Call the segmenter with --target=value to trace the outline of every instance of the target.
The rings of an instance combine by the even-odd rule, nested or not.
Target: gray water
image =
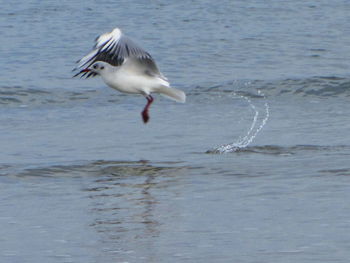
[[[350,169],[349,114],[350,84],[349,63],[350,55],[349,2],[344,0],[326,1],[153,1],[2,1],[0,11],[1,55],[0,78],[0,262],[274,262],[347,262],[350,257]],[[146,101],[140,96],[123,95],[107,88],[99,78],[85,80],[71,78],[74,62],[89,51],[96,36],[117,26],[153,55],[162,71],[174,86],[184,90],[188,95],[186,104],[178,104],[157,96],[151,111],[151,120],[146,126],[142,123],[140,113]],[[219,153],[220,146],[230,146],[230,153]]]

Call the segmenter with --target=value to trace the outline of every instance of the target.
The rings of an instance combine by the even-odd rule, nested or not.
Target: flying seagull
[[[115,28],[112,32],[103,34],[96,38],[95,45],[92,51],[77,62],[77,67],[73,70],[80,70],[74,77],[79,75],[86,78],[93,77],[100,75],[105,83],[110,87],[124,93],[137,94],[141,94],[147,99],[147,103],[142,112],[143,123],[147,123],[149,119],[148,110],[154,99],[151,95],[152,92],[161,94],[178,102],[184,103],[186,99],[186,94],[182,91],[171,87],[167,79],[159,70],[154,60],[149,53],[145,51],[121,32],[120,28]]]

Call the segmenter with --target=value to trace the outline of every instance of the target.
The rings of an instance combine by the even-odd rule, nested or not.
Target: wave
[[[255,99],[264,98],[263,94],[257,94],[257,90],[262,91],[265,96],[270,97],[288,96],[309,97],[317,97],[321,98],[334,97],[350,97],[350,78],[332,77],[311,77],[313,78],[299,79],[290,79],[270,81],[256,80],[238,80],[223,84],[210,87],[195,87],[191,92],[194,94],[200,94],[214,92],[231,93],[233,90],[236,94]]]
[[[304,79],[289,79],[273,81],[251,80],[240,80],[224,83],[209,87],[202,86],[198,86],[186,89],[188,96],[193,97],[195,102],[200,97],[210,96],[214,93],[220,93],[222,97],[226,94],[231,95],[233,91],[238,96],[243,96],[254,99],[264,98],[263,94],[258,94],[257,90],[262,91],[266,97],[291,96],[328,98],[331,97],[350,97],[350,79],[338,77],[313,77]],[[0,107],[25,107],[45,105],[61,105],[83,103],[89,101],[96,101],[107,103],[114,103],[122,94],[102,88],[97,90],[91,89],[81,89],[77,90],[61,89],[50,89],[30,88],[18,86],[0,86]],[[100,96],[104,94],[106,92],[106,96]]]
[[[89,162],[64,164],[60,165],[42,166],[42,167],[35,165],[35,167],[21,167],[17,165],[0,165],[0,175],[3,176],[28,177],[32,176],[39,177],[48,177],[67,176],[71,177],[78,176],[86,176],[93,175],[97,176],[105,174],[116,176],[134,176],[151,175],[155,175],[167,173],[181,169],[191,169],[191,167],[185,166],[180,162],[173,162],[169,161],[165,162],[151,162],[146,160],[134,161],[124,161],[102,160],[98,160]]]
[[[303,153],[326,152],[328,153],[333,152],[340,152],[344,151],[347,152],[350,150],[350,146],[346,145],[329,146],[319,145],[299,145],[289,146],[267,145],[262,146],[254,146],[238,147],[231,153],[242,154],[256,154],[271,155],[275,155],[286,156],[299,154]],[[215,150],[210,150],[206,153],[213,154],[222,153]]]
[[[265,90],[265,89],[274,91],[278,95],[295,95],[305,97],[317,97],[321,98],[334,97],[350,97],[350,79],[337,77],[313,77],[315,78],[303,79],[289,79],[281,81],[277,83],[269,83],[264,85],[261,89]]]
[[[31,165],[22,165],[14,164],[10,165],[4,164],[0,165],[0,176],[11,177],[63,177],[67,176],[72,177],[95,176],[109,175],[115,177],[142,176],[158,176],[167,175],[181,171],[185,172],[203,168],[202,166],[193,166],[181,161],[165,161],[153,162],[145,160],[133,161],[101,160],[81,162],[78,161],[64,164],[42,165],[35,164]],[[229,154],[242,155],[248,155],[255,154],[269,156],[278,156],[282,157],[295,156],[300,156],[303,158],[308,155],[323,154],[327,155],[332,154],[349,155],[350,145],[336,145],[332,146],[322,145],[293,145],[289,146],[275,145],[262,145],[258,146],[249,146],[242,148],[238,148]],[[327,169],[319,170],[320,174],[350,175],[350,168],[345,167],[337,169]],[[207,154],[217,154],[217,151],[208,151]]]
[[[103,90],[100,91],[88,89],[86,90],[80,90],[76,91],[64,89],[47,89],[29,88],[18,86],[2,86],[0,89],[0,107],[31,107],[47,105],[54,105],[61,106],[80,103],[95,100],[99,98],[100,94]],[[108,99],[105,101],[111,101],[115,95],[116,98],[118,94],[108,95]]]

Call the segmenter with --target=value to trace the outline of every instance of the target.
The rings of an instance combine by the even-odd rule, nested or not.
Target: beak
[[[81,77],[85,75],[87,72],[91,72],[92,71],[88,68],[86,68],[82,70],[73,76],[74,77],[79,76],[77,75],[84,74],[82,75],[81,76]]]

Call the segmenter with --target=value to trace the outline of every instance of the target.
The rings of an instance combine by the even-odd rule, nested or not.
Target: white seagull
[[[80,75],[87,78],[93,76],[100,75],[105,83],[110,87],[124,93],[141,94],[146,97],[147,103],[142,112],[142,116],[144,123],[148,123],[149,117],[148,110],[153,101],[152,92],[159,93],[176,101],[184,103],[186,99],[186,94],[182,91],[171,87],[167,79],[159,70],[155,62],[149,53],[145,51],[137,45],[130,39],[123,34],[119,28],[115,28],[112,32],[103,34],[96,39],[94,49],[88,54],[78,61],[78,66],[73,70],[80,70],[74,77]]]

